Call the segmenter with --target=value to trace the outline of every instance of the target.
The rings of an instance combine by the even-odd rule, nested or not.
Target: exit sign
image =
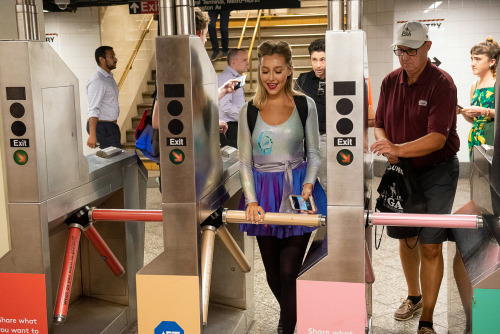
[[[154,0],[150,0],[148,1],[134,1],[129,3],[129,13],[132,14],[158,14],[159,10],[158,1]]]

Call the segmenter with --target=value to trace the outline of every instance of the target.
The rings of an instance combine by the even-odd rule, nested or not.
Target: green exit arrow
[[[17,150],[16,152],[15,150],[13,157],[15,162],[19,165],[25,165],[28,161],[28,154],[23,150]]]

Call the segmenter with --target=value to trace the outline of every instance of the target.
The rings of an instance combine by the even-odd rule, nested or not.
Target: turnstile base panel
[[[70,305],[66,322],[62,325],[58,326],[54,326],[54,334],[87,334],[91,333],[96,334],[111,334],[120,333],[129,325],[127,322],[127,306],[104,301],[89,297],[84,296]]]
[[[246,319],[246,311],[221,305],[214,304],[210,304],[209,308],[207,325],[204,329],[203,334],[218,334],[222,333],[227,334],[242,334],[246,333],[250,330],[253,323],[253,319]]]

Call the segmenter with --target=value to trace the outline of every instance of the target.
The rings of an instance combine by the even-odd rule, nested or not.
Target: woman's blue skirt
[[[253,173],[258,204],[263,208],[265,212],[278,212],[281,204],[283,190],[284,172],[259,172],[254,167]],[[287,237],[301,235],[314,231],[317,227],[292,226],[288,225],[246,224],[240,224],[240,230],[246,232],[250,236],[274,236],[281,239]],[[326,195],[319,182],[316,181],[312,194],[315,203],[318,210],[317,214],[327,215],[327,202]],[[293,194],[301,195],[302,191],[302,187],[306,174],[307,162],[304,162],[292,170],[293,176]],[[240,211],[246,209],[245,199],[243,195],[239,207]],[[288,201],[288,198],[282,199]]]

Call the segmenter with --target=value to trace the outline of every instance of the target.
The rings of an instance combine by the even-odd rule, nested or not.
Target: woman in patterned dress
[[[484,130],[485,124],[492,122],[495,116],[495,94],[494,89],[496,77],[496,69],[498,64],[500,53],[500,48],[497,42],[487,36],[486,40],[475,45],[471,49],[471,63],[473,74],[479,78],[476,82],[472,84],[470,93],[471,99],[471,106],[462,109],[457,106],[457,113],[461,113],[466,120],[473,124],[468,137],[469,156],[472,157],[473,147],[485,144],[493,145],[493,142],[487,142],[487,137]]]

